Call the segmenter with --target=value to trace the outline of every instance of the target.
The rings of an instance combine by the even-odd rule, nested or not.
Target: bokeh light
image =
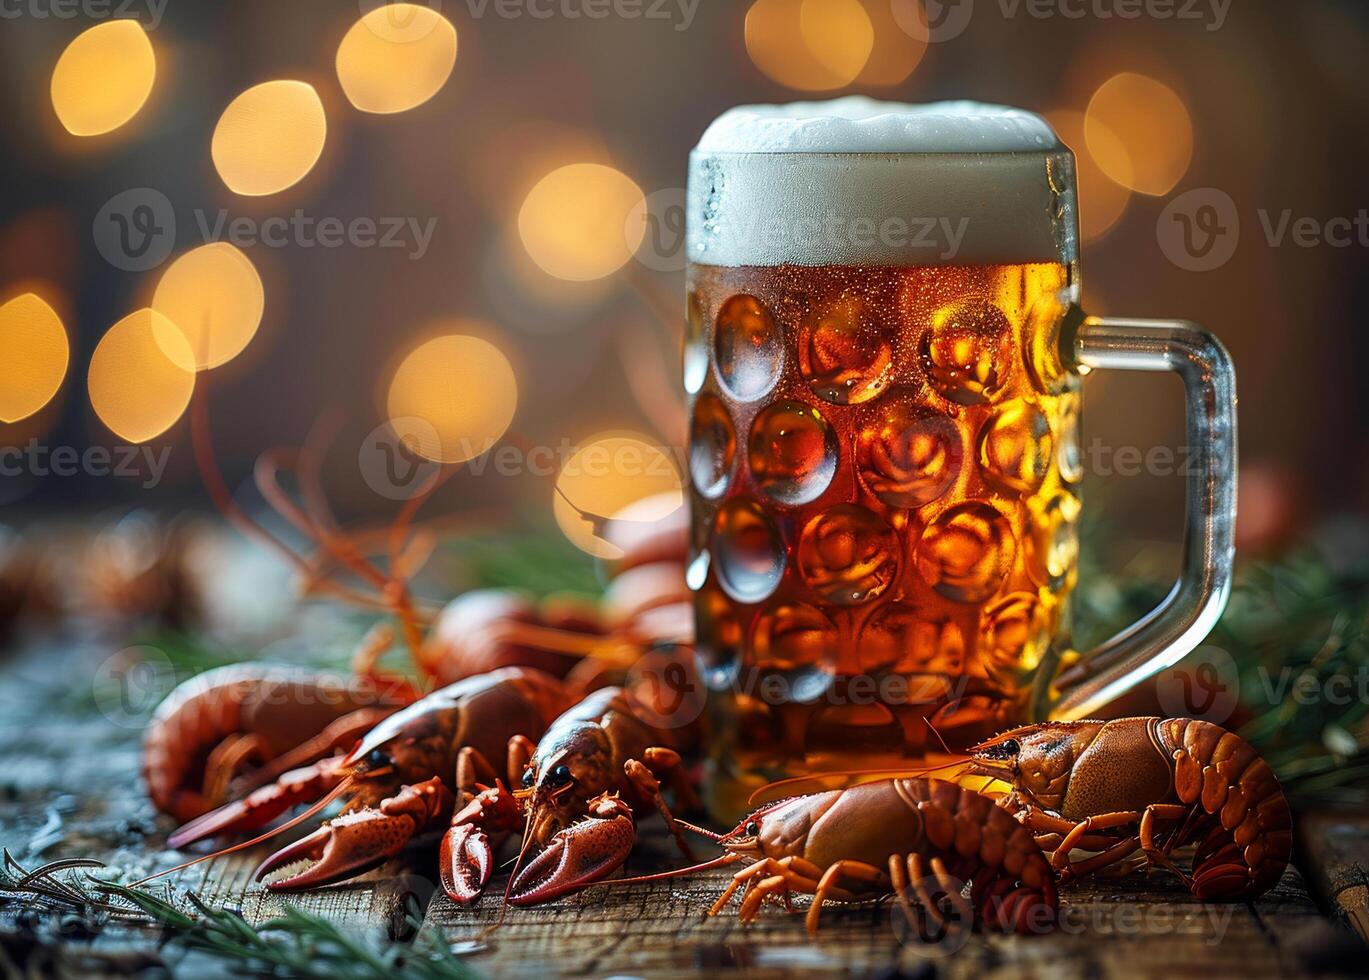
[[[1132,72],[1124,72],[1114,76],[1097,89],[1090,101],[1085,118],[1085,138],[1091,155],[1103,172],[1114,181],[1139,193],[1162,197],[1175,187],[1187,171],[1192,158],[1194,134],[1189,114],[1180,97],[1169,87],[1150,77]]]
[[[88,377],[88,386],[91,403],[98,417],[116,435],[132,443],[145,442],[165,432],[183,415],[193,392],[195,373],[184,366],[193,362],[193,355],[177,328],[157,311],[147,308],[132,313],[111,327],[98,344],[91,358]],[[167,355],[164,345],[171,346],[173,354]],[[181,337],[179,348],[173,346],[177,337]]]
[[[458,39],[455,27],[432,8],[415,4],[397,3],[381,5],[364,16],[345,34],[337,52],[336,67],[342,89],[353,106],[364,112],[383,114],[403,112],[426,102],[438,92],[450,76],[457,57]]]
[[[628,217],[643,204],[644,194],[633,181],[617,169],[599,164],[583,163],[560,167],[542,178],[524,200],[518,219],[519,234],[529,255],[547,274],[570,281],[591,281],[613,274],[630,260],[641,243],[645,230],[644,222],[628,222]]]
[[[390,384],[387,400],[387,414],[399,440],[423,458],[444,463],[457,463],[476,458],[494,446],[510,426],[519,401],[516,375],[507,357],[489,341],[469,335],[444,335],[421,344],[402,361]]]
[[[1070,109],[1047,113],[1047,119],[1061,139],[1076,154],[1079,201],[1078,209],[1080,237],[1086,242],[1101,238],[1120,220],[1127,208],[1131,195],[1129,187],[1115,181],[1098,165],[1085,138],[1085,114]],[[1130,169],[1125,147],[1107,125],[1100,120],[1094,120],[1094,140],[1104,147],[1115,168],[1123,167],[1129,181]]]
[[[0,422],[13,423],[37,413],[53,398],[63,382],[69,362],[69,342],[64,325],[55,310],[36,293],[26,293],[0,306]]]
[[[51,98],[58,120],[75,136],[95,136],[114,131],[132,119],[145,104],[153,88],[156,75],[156,57],[148,36],[136,20],[118,19],[99,24],[83,32],[69,44],[57,61],[51,80]]]
[[[327,124],[324,108],[316,90],[308,83],[290,80],[276,80],[250,87],[231,102],[220,117],[212,138],[211,153],[217,172],[231,191],[246,196],[264,196],[280,192],[294,185],[307,175],[321,156],[326,138]]]
[[[264,313],[264,289],[261,279],[249,258],[237,247],[225,242],[217,242],[196,248],[182,255],[166,269],[157,285],[151,306],[174,326],[174,337],[159,338],[166,354],[172,358],[189,350],[192,359],[179,365],[190,370],[203,370],[221,366],[239,354],[256,334]]]
[[[657,521],[683,506],[683,485],[680,473],[668,452],[645,437],[632,433],[605,433],[583,441],[565,462],[557,479],[553,507],[555,519],[565,535],[576,547],[594,556],[609,559],[621,557],[622,551],[603,537],[610,520]]]
[[[863,6],[873,28],[873,46],[867,62],[855,80],[856,84],[885,87],[899,84],[909,77],[923,58],[927,43],[920,37],[915,37],[900,26],[894,14],[894,0],[862,0]]]
[[[756,0],[747,12],[744,29],[746,47],[753,61],[762,72],[778,83],[801,91],[821,91],[841,88],[854,82],[865,68],[875,46],[874,25],[860,0]]]

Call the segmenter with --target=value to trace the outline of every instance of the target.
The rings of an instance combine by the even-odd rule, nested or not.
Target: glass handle
[[[1194,453],[1186,488],[1186,520],[1180,577],[1166,599],[1148,615],[1082,657],[1055,678],[1055,701],[1049,717],[1064,720],[1086,717],[1147,678],[1179,661],[1204,640],[1222,614],[1229,596],[1233,570],[1237,455],[1236,386],[1233,366],[1226,350],[1214,336],[1188,321],[1081,317],[1072,333],[1062,335],[1062,352],[1082,374],[1094,370],[1168,371],[1177,374],[1185,386],[1188,451]]]

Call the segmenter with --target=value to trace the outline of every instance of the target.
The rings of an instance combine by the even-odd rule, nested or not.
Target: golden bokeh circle
[[[203,370],[219,367],[237,356],[255,336],[264,314],[264,288],[259,274],[246,254],[232,244],[216,242],[193,249],[179,257],[165,270],[156,287],[151,306],[176,328],[172,337],[163,343],[163,350],[172,357],[189,350],[192,360],[179,366],[191,370]]]
[[[803,91],[822,91],[842,88],[857,80],[870,60],[875,47],[875,26],[860,0],[756,0],[747,11],[744,26],[744,41],[753,63],[771,79],[787,87]]]
[[[91,403],[98,417],[114,434],[131,443],[145,442],[163,433],[179,420],[188,405],[193,392],[195,373],[183,366],[194,362],[191,351],[183,336],[177,346],[178,329],[158,312],[148,308],[134,312],[110,328],[99,342],[92,355],[88,374],[88,387]]]
[[[133,19],[117,19],[98,24],[77,36],[65,49],[55,65],[50,86],[51,99],[59,121],[73,135],[86,137],[100,135],[116,130],[134,117],[149,98],[156,79],[156,56],[150,40],[141,25]]]
[[[556,482],[553,507],[554,518],[567,538],[579,549],[602,559],[621,558],[622,550],[605,539],[607,524],[613,520],[654,522],[683,506],[683,480],[669,452],[646,437],[633,433],[605,433],[583,441],[564,462]]]
[[[604,278],[622,268],[636,252],[646,231],[644,222],[628,222],[634,211],[643,207],[644,193],[629,177],[613,167],[592,163],[579,163],[561,167],[544,176],[525,197],[517,220],[521,239],[530,257],[547,273],[563,280],[583,282]]]
[[[251,87],[235,98],[221,115],[212,137],[211,154],[216,170],[229,189],[244,196],[266,196],[285,190],[302,180],[312,169],[322,154],[327,134],[327,122],[324,107],[316,90],[306,82],[291,80],[274,80]]]
[[[37,413],[55,396],[65,378],[70,356],[68,336],[60,317],[48,303],[35,293],[26,293],[0,306],[0,422],[13,423]]]
[[[456,29],[448,20],[431,8],[417,4],[399,3],[380,6],[363,16],[344,36],[336,55],[336,69],[343,92],[355,108],[367,113],[388,114],[406,111],[426,102],[438,92],[450,76],[457,58],[458,40]]]
[[[387,395],[387,413],[398,440],[426,459],[443,463],[459,463],[478,457],[494,446],[507,430],[516,412],[518,397],[517,379],[508,358],[488,340],[466,335],[445,335],[426,341],[406,356],[393,377]]]
[[[1085,117],[1085,138],[1090,153],[1103,173],[1116,182],[1136,192],[1152,196],[1167,195],[1185,175],[1192,160],[1194,136],[1191,118],[1181,98],[1168,86],[1150,77],[1133,72],[1122,72],[1102,84],[1092,96]]]
[[[1131,197],[1129,188],[1108,176],[1096,162],[1085,138],[1085,113],[1072,110],[1060,110],[1047,114],[1047,119],[1063,142],[1075,152],[1079,200],[1078,205],[1079,232],[1082,241],[1087,242],[1099,239],[1115,226],[1124,214]],[[1129,158],[1122,143],[1104,122],[1094,120],[1094,140],[1105,148],[1116,168],[1121,168]],[[1129,175],[1129,163],[1124,168]]]

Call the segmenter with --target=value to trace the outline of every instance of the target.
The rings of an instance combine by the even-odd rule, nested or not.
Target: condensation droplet
[[[878,597],[898,578],[899,546],[895,531],[877,515],[857,505],[842,504],[825,511],[812,518],[803,530],[797,552],[798,569],[805,582],[826,601],[839,605],[857,605]]]
[[[938,594],[957,602],[970,603],[983,601],[993,595],[1002,584],[1012,565],[1016,544],[1008,519],[990,504],[979,501],[969,501],[951,507],[926,528],[916,550],[916,561],[919,572]]]
[[[721,496],[726,489],[735,462],[736,438],[734,427],[725,405],[717,396],[706,392],[697,399],[692,420],[689,459],[690,474],[696,489],[701,495],[713,499]]]
[[[734,498],[721,507],[715,520],[712,545],[717,579],[726,593],[738,602],[757,603],[767,599],[779,585],[786,565],[786,555],[783,541],[777,527],[759,504],[744,498]]]
[[[888,505],[900,508],[917,508],[938,499],[952,487],[962,468],[964,452],[960,433],[954,419],[907,398],[881,405],[860,429],[857,448],[859,474],[866,487]]]
[[[757,666],[763,669],[786,670],[822,665],[830,662],[837,652],[838,629],[821,610],[809,604],[778,601],[771,604],[758,617],[753,639],[753,647]]]
[[[733,396],[745,402],[759,398],[772,388],[781,373],[783,362],[782,339],[772,316],[761,301],[752,296],[743,294],[731,298],[724,304],[717,317],[714,340],[716,367],[721,384]]]
[[[809,503],[819,498],[829,487],[836,472],[839,456],[839,446],[836,434],[818,410],[795,401],[779,401],[762,410],[755,419],[749,436],[748,461],[756,486],[768,497],[783,504],[796,505]]]
[[[683,374],[685,391],[690,395],[697,394],[701,389],[706,379],[708,366],[708,356],[705,332],[705,313],[701,297],[692,291],[688,296],[683,357]]]
[[[972,298],[944,306],[935,313],[922,341],[922,363],[929,382],[946,399],[961,405],[982,404],[993,400],[1009,379],[1014,359],[1014,341],[1012,327],[1004,312],[984,298]]]
[[[1040,487],[1053,462],[1053,441],[1049,421],[1034,405],[1022,400],[1015,400],[997,407],[985,424],[980,436],[980,463],[987,479],[1001,489],[1011,492],[1032,493]]]
[[[847,296],[804,318],[800,325],[798,341],[800,370],[816,395],[827,401],[840,405],[863,403],[878,396],[888,385],[892,376],[893,346],[890,336],[858,297]]]

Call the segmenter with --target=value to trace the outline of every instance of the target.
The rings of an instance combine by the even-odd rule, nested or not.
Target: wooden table
[[[1065,891],[1059,929],[1045,937],[966,936],[953,950],[900,940],[906,929],[887,903],[830,908],[818,939],[809,940],[798,917],[768,908],[756,925],[743,928],[732,913],[711,918],[703,914],[726,882],[726,871],[621,888],[601,887],[539,909],[512,909],[498,930],[488,931],[499,913],[498,889],[473,910],[457,909],[435,886],[435,856],[417,854],[351,883],[287,898],[266,893],[250,879],[263,851],[215,861],[183,873],[177,882],[213,904],[239,908],[251,922],[269,918],[289,902],[378,934],[412,939],[403,911],[413,903],[422,910],[420,932],[474,949],[468,960],[476,970],[494,975],[682,975],[736,971],[761,976],[822,975],[849,972],[886,975],[1087,977],[1147,975],[1248,978],[1358,972],[1367,955],[1348,930],[1323,916],[1292,868],[1279,886],[1253,905],[1202,905],[1159,871],[1118,881],[1096,880]],[[103,658],[90,650],[58,645],[32,647],[0,666],[0,838],[27,866],[62,857],[93,857],[140,874],[169,866],[177,856],[159,849],[169,825],[154,816],[136,777],[142,705],[92,698],[88,682]],[[647,833],[631,865],[636,872],[670,867],[680,860],[658,829]],[[113,966],[128,966],[128,949],[159,955],[145,936],[101,939],[102,947],[121,951]],[[0,934],[14,925],[0,915]]]

